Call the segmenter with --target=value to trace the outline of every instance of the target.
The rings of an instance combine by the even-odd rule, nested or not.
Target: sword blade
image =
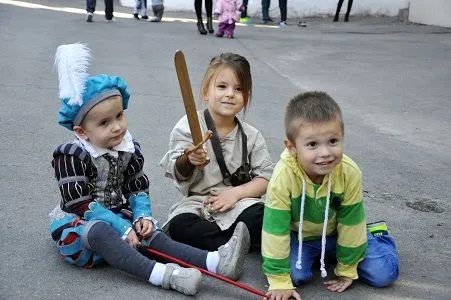
[[[193,95],[189,76],[186,63],[184,54],[181,50],[177,50],[174,57],[174,61],[177,75],[182,95],[186,113],[188,120],[191,133],[193,141],[193,145],[197,145],[202,142],[203,138],[198,118],[196,107]]]

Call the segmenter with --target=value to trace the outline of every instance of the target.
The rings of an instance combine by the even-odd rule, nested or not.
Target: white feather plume
[[[86,80],[89,75],[87,72],[89,64],[91,60],[91,51],[86,44],[80,43],[75,43],[73,44],[61,45],[57,48],[55,56],[55,68],[57,68],[59,81],[59,95],[60,99],[70,98],[68,103],[71,105],[77,105],[81,106],[83,103],[82,97],[85,90],[85,84]]]

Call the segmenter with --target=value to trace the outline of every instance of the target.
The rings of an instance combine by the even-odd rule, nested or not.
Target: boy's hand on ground
[[[325,284],[327,289],[334,292],[342,292],[344,291],[352,285],[353,279],[347,278],[345,277],[341,277],[335,280],[325,281],[324,284]]]
[[[147,238],[152,234],[153,230],[153,223],[152,221],[141,218],[135,223],[135,229],[137,234],[141,236],[143,239]]]
[[[263,299],[276,300],[287,300],[291,299],[302,300],[300,294],[295,290],[273,290],[269,291],[265,294],[269,297]]]
[[[202,147],[200,148],[195,150],[188,155],[188,158],[191,164],[195,166],[201,166],[206,164],[208,160],[207,151]]]
[[[229,188],[231,189],[224,190],[220,192],[213,190],[210,191],[211,196],[205,200],[205,204],[210,205],[210,208],[214,211],[224,212],[229,210],[240,200],[237,196],[234,191],[234,188]]]
[[[127,243],[133,247],[136,248],[140,243],[135,231],[132,229],[128,234],[126,240]]]

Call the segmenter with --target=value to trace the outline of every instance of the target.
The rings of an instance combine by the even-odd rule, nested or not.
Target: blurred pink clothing
[[[225,23],[231,24],[237,21],[238,19],[237,15],[237,11],[241,11],[242,9],[242,3],[238,0],[217,0],[215,6],[215,14],[218,14],[218,22],[222,23],[227,22]]]

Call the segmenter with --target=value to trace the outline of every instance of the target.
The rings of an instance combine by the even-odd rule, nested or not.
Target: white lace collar
[[[96,158],[103,155],[107,153],[111,155],[116,158],[118,157],[118,151],[133,153],[135,152],[135,149],[131,134],[128,130],[120,144],[110,149],[98,147],[92,144],[88,141],[81,138],[75,132],[76,139],[85,149],[93,158]]]

